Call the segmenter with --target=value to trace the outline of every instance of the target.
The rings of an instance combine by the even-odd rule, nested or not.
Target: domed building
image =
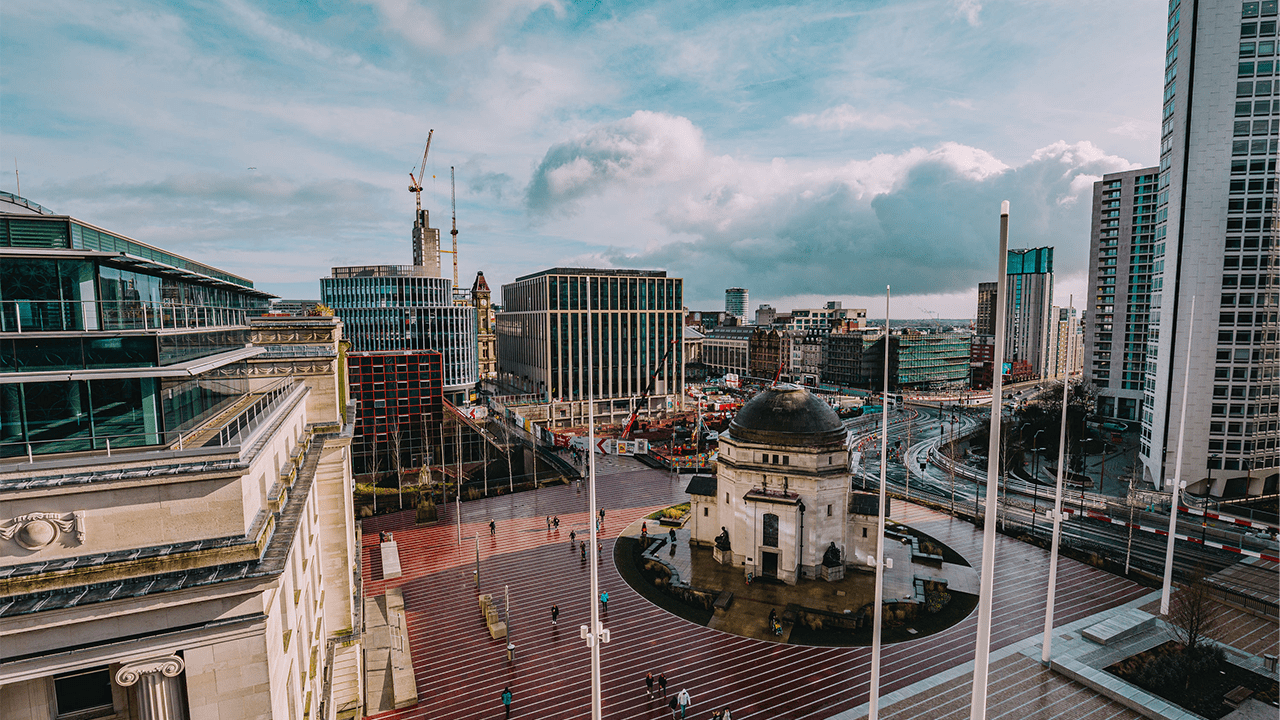
[[[822,574],[825,558],[828,576],[843,573],[845,559],[862,555],[854,545],[854,535],[860,541],[867,517],[849,514],[851,485],[846,428],[833,410],[823,401],[798,385],[775,384],[745,404],[721,436],[717,475],[690,483],[693,542],[716,545],[716,558],[758,576],[774,577],[790,584]]]

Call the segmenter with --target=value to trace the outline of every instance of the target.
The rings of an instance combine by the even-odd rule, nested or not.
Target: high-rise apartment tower
[[[740,322],[745,322],[749,304],[747,288],[729,288],[725,290],[725,312],[738,318]]]
[[[1207,478],[1209,470],[1221,468],[1211,493],[1274,492],[1278,463],[1277,422],[1280,417],[1280,361],[1277,357],[1277,312],[1280,308],[1275,222],[1277,136],[1280,127],[1276,72],[1277,1],[1261,2],[1174,0],[1169,4],[1159,170],[1156,197],[1150,325],[1147,340],[1140,456],[1147,478],[1162,488],[1174,472],[1180,436],[1183,443],[1182,480],[1191,484]],[[1184,391],[1186,395],[1186,428],[1179,422]]]
[[[1106,417],[1137,421],[1142,416],[1147,338],[1150,317],[1155,233],[1158,168],[1152,167],[1106,175],[1094,184],[1090,247],[1090,286],[1088,299],[1080,299],[1078,305],[1087,308],[1085,347],[1088,354],[1085,373],[1098,390],[1098,413]]]

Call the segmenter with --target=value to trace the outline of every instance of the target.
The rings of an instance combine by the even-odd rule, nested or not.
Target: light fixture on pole
[[[1183,396],[1182,396],[1174,477],[1172,483],[1170,513],[1161,600],[1160,612],[1162,616],[1169,616],[1169,609],[1176,527],[1180,501],[1180,494],[1186,485],[1181,479],[1181,471],[1183,455],[1183,443],[1185,432],[1186,412],[1189,382],[1196,299],[1193,294],[1191,301],[1187,340],[1187,355],[1185,360]]]
[[[591,548],[595,548],[598,543],[596,529],[596,508],[594,410],[594,340],[591,295],[592,278],[588,277],[582,292],[586,311],[587,351],[587,368],[584,374],[588,407],[588,485],[589,507],[588,523]],[[586,643],[590,651],[591,679],[591,720],[602,720],[602,702],[600,645],[609,642],[609,632],[600,623],[599,588],[599,564],[593,561],[590,565],[590,626],[580,626],[580,636]]]
[[[1042,663],[1048,664],[1051,653],[1053,620],[1055,601],[1058,560],[1061,529],[1067,419],[1070,373],[1063,378],[1063,392],[1057,473],[1055,487],[1054,506],[1047,514],[1052,523],[1051,550],[1045,623],[1042,645]],[[1073,308],[1073,296],[1069,296],[1069,315]],[[1070,355],[1071,345],[1068,345],[1068,367],[1070,367]]]
[[[978,622],[971,704],[971,720],[985,720],[990,649],[993,583],[994,585],[996,502],[993,502],[992,481],[998,482],[999,474],[1000,439],[1003,390],[1003,372],[993,372],[992,404],[988,453],[987,486],[978,612]],[[1008,246],[1009,202],[1004,200],[1001,207],[996,306],[994,358],[996,363],[1002,364],[1005,340],[1007,260]]]

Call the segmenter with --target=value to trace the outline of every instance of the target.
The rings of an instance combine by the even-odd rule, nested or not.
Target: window
[[[763,515],[763,521],[762,544],[767,547],[773,547],[775,548],[779,546],[779,519],[777,515],[770,513]]]
[[[705,507],[703,508],[704,512],[704,517],[708,517],[709,515],[709,508]]]
[[[867,539],[868,535],[867,528],[863,526],[862,531],[862,537]]]
[[[832,516],[832,505],[828,503],[827,508],[827,516]]]
[[[54,677],[54,685],[58,719],[72,718],[79,720],[109,715],[114,713],[110,673],[106,667],[89,670],[79,671]]]
[[[782,456],[782,465],[789,465],[789,456]]]

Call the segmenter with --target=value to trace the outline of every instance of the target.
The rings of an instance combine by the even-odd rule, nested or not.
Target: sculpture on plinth
[[[824,554],[822,564],[827,567],[836,567],[841,565],[841,552],[832,541]]]
[[[731,544],[729,534],[726,528],[722,525],[722,532],[716,537],[715,544],[717,548],[723,551],[731,551]]]

